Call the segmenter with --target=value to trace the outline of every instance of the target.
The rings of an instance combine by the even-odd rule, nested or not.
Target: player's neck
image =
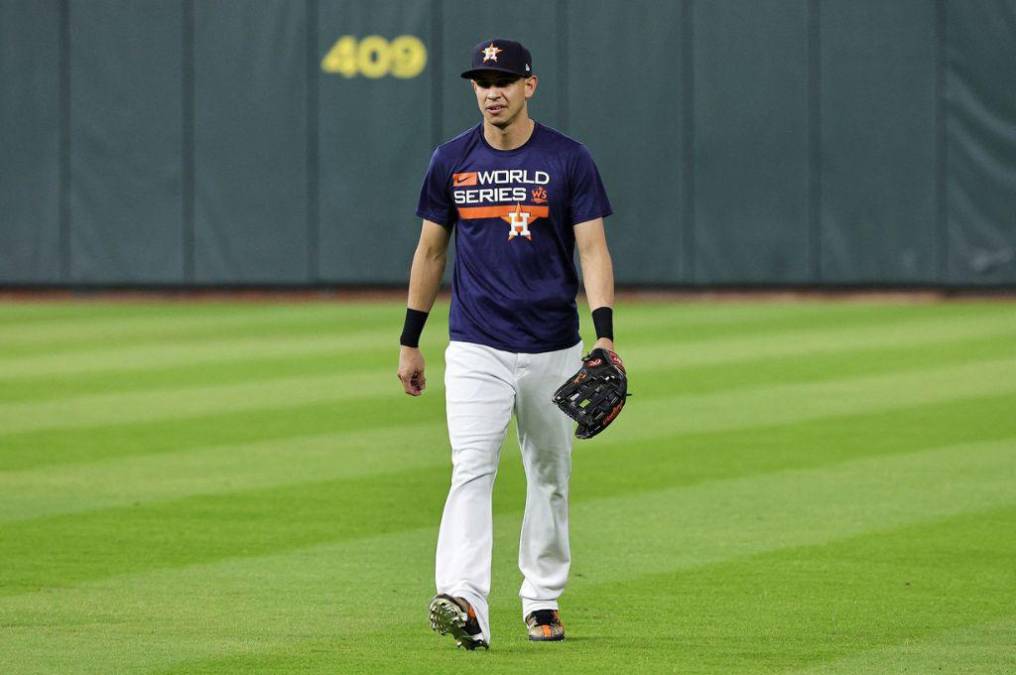
[[[524,108],[515,120],[505,128],[500,128],[485,121],[483,127],[484,138],[490,146],[498,150],[513,150],[522,146],[529,140],[535,129],[535,122],[529,118]]]

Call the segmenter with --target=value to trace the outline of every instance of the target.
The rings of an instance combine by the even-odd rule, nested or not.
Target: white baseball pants
[[[451,485],[442,516],[436,554],[436,591],[466,599],[474,608],[486,641],[490,640],[487,597],[490,589],[492,545],[492,491],[502,444],[514,411],[527,483],[527,493],[519,551],[519,567],[524,577],[520,592],[523,616],[536,609],[556,609],[568,576],[570,561],[568,530],[568,486],[570,478],[573,422],[552,403],[553,392],[581,366],[582,342],[563,350],[533,354],[507,352],[476,344],[453,341],[446,348],[446,408],[453,467]]]

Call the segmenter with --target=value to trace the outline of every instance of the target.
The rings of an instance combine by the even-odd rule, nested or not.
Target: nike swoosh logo
[[[469,181],[471,177],[469,176],[463,176],[465,177],[460,177],[455,179],[454,183],[456,184],[454,185],[460,185],[465,183]]]

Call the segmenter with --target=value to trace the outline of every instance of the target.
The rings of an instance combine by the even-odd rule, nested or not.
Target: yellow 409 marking
[[[359,40],[353,36],[346,35],[339,38],[324,57],[321,63],[322,70],[327,73],[336,73],[348,78],[359,76],[375,79],[390,75],[394,77],[406,79],[416,77],[424,70],[427,59],[427,49],[419,38],[409,35],[398,36],[390,42],[384,37],[377,35],[368,35]]]

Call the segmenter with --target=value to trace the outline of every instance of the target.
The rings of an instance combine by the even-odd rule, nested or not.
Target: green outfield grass
[[[437,527],[450,474],[441,385],[448,305],[437,305],[423,339],[430,387],[419,400],[403,395],[395,375],[403,303],[57,303],[0,305],[0,673],[580,672],[1016,673],[1016,304],[1001,302],[898,303],[874,302],[620,302],[616,312],[618,347],[628,366],[635,398],[604,436],[576,444],[572,493],[573,574],[561,606],[569,638],[561,644],[529,644],[520,618],[516,556],[525,482],[513,433],[505,444],[496,490],[492,649],[484,653],[460,652],[426,625]]]

